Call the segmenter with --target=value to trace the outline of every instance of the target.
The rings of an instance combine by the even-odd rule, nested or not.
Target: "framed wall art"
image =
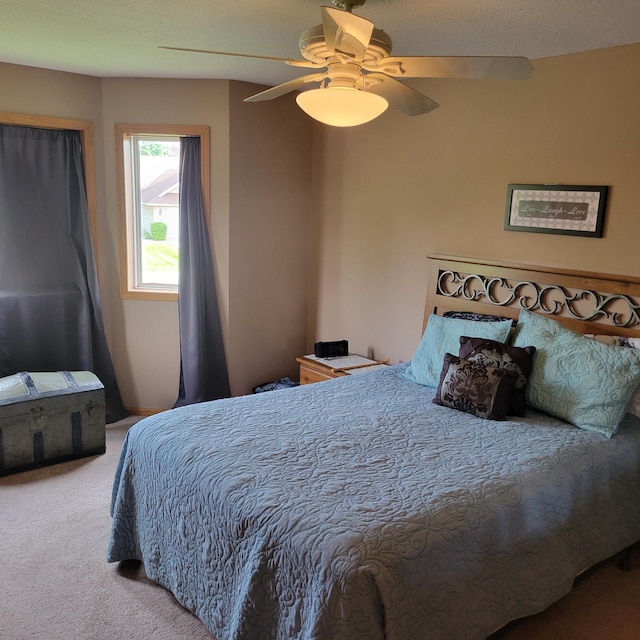
[[[509,184],[508,188],[504,228],[508,230],[592,237],[602,237],[604,217],[608,190],[608,186],[547,185]]]

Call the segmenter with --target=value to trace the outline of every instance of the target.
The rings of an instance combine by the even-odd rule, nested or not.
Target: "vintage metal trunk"
[[[71,459],[105,453],[105,406],[103,385],[93,373],[86,371],[62,372],[23,372],[0,379],[0,476]]]

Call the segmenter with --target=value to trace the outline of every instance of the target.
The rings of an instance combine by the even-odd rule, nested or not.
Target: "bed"
[[[124,443],[114,481],[108,561],[141,560],[150,579],[168,588],[182,605],[196,614],[217,640],[300,639],[333,640],[482,639],[516,618],[537,613],[570,591],[575,576],[640,540],[640,419],[632,410],[640,377],[640,357],[633,348],[640,337],[640,280],[434,255],[429,264],[424,334],[412,361],[367,373],[294,388],[182,407],[146,418],[131,428]],[[492,415],[490,419],[447,405],[450,387],[442,362],[435,362],[436,387],[416,380],[428,333],[441,325],[477,329],[484,341],[483,331],[507,330],[504,342],[528,349],[540,323],[553,323],[551,343],[574,355],[593,348],[599,356],[624,360],[611,374],[602,363],[600,392],[612,394],[600,403],[607,416],[594,418],[600,406],[576,413],[574,401],[565,415],[566,394],[585,393],[585,380],[572,374],[587,368],[585,361],[550,354],[541,341],[533,354],[526,388],[513,372],[452,353],[448,367],[466,366],[497,378],[495,395],[513,399],[518,387],[528,402],[522,416]],[[572,364],[557,383],[563,392],[543,411],[549,361]],[[436,352],[452,341],[448,334],[435,345]],[[516,410],[497,401],[490,411]],[[598,393],[586,389],[587,403]]]

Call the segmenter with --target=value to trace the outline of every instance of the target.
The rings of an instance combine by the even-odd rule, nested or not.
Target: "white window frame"
[[[209,203],[209,130],[208,126],[188,125],[162,125],[116,124],[116,158],[120,253],[120,294],[122,299],[135,299],[177,301],[178,297],[177,287],[157,285],[141,286],[136,284],[136,273],[138,261],[136,236],[135,229],[137,208],[134,201],[138,196],[133,194],[134,172],[131,144],[132,137],[147,137],[151,138],[193,136],[199,136],[201,140],[201,177],[205,214],[208,219]]]

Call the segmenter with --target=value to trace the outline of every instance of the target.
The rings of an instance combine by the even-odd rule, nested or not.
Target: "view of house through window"
[[[119,151],[116,157],[120,223],[120,289],[122,297],[161,300],[177,300],[179,277],[179,239],[180,141],[182,136],[198,136],[200,140],[202,193],[206,212],[208,208],[209,156],[208,127],[193,125],[136,125],[116,124],[116,133]]]
[[[180,145],[178,137],[163,137],[131,136],[133,205],[134,213],[134,241],[136,250],[135,283],[137,287],[171,289],[177,289],[178,284],[179,184],[179,149]]]

